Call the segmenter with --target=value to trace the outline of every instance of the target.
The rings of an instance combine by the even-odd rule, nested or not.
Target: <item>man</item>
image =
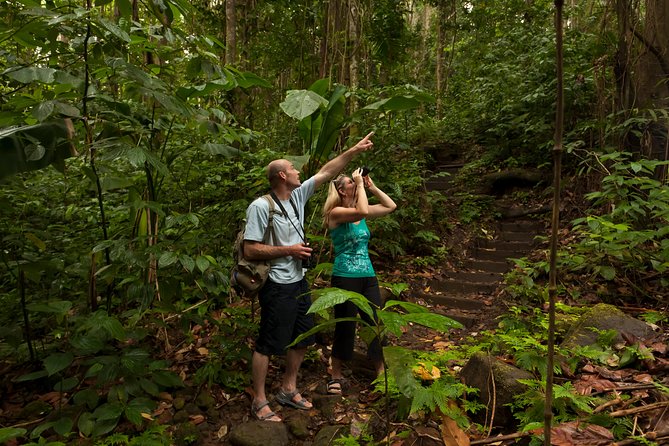
[[[268,222],[269,206],[266,200],[259,198],[250,204],[246,212],[247,222],[244,238],[244,256],[250,259],[271,259],[270,277],[259,293],[260,309],[260,330],[252,360],[252,373],[254,396],[251,407],[252,415],[259,420],[282,421],[269,407],[265,391],[266,378],[271,355],[286,355],[286,365],[280,389],[275,398],[280,404],[304,410],[312,409],[312,404],[302,396],[297,388],[297,376],[308,345],[313,344],[313,338],[304,340],[290,349],[285,348],[299,336],[313,327],[313,316],[305,314],[311,305],[308,283],[304,277],[302,261],[311,257],[312,249],[305,243],[304,224],[304,211],[307,200],[312,196],[316,188],[334,178],[357,154],[372,148],[371,132],[355,145],[327,163],[312,177],[301,184],[299,171],[286,159],[273,160],[266,169],[276,207],[282,210],[273,217],[275,239],[268,245],[262,243],[264,232]]]

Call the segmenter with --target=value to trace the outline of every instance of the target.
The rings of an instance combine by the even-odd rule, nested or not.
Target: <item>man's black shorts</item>
[[[268,356],[273,355],[285,355],[287,346],[299,335],[308,331],[314,326],[314,319],[312,314],[306,315],[307,311],[311,305],[311,298],[307,280],[303,278],[302,280],[291,284],[280,284],[268,280],[259,293],[259,300],[261,309],[259,334],[254,351]],[[310,336],[291,348],[300,348],[312,345],[315,341],[314,336]]]

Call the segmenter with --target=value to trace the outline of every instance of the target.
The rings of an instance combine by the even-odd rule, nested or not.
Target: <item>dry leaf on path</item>
[[[470,442],[469,438],[462,429],[459,428],[454,420],[446,415],[442,415],[441,433],[445,446],[469,446]]]

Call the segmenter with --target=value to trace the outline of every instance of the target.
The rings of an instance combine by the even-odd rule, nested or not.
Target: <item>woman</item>
[[[352,178],[341,175],[331,182],[327,198],[323,210],[325,226],[329,229],[334,247],[334,262],[331,285],[338,288],[356,292],[365,296],[372,304],[374,308],[381,306],[381,297],[377,279],[368,252],[368,242],[371,235],[365,219],[385,216],[396,209],[396,204],[391,198],[377,187],[369,176],[362,176],[362,168],[353,172]],[[351,321],[336,322],[331,360],[331,378],[326,388],[329,394],[341,394],[343,378],[342,369],[343,362],[352,359],[356,327],[356,323]],[[375,338],[368,348],[368,357],[373,363],[378,376],[384,369],[381,343]],[[355,304],[348,301],[334,307],[335,318],[355,317],[359,310]],[[365,188],[378,199],[379,204],[369,205]],[[361,318],[368,323],[374,323],[366,313],[360,311]]]

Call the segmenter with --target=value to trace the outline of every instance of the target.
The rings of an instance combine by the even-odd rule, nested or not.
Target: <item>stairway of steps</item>
[[[528,256],[538,243],[536,237],[545,234],[545,221],[524,217],[501,219],[489,238],[481,238],[475,241],[470,249],[468,257],[457,270],[444,271],[440,277],[429,280],[419,296],[424,301],[435,306],[439,306],[443,313],[470,328],[488,313],[488,309],[498,288],[503,282],[504,274],[513,268],[513,259]],[[448,193],[452,179],[461,165],[454,164],[441,167],[441,171],[448,171],[451,175],[426,181],[426,189]]]

